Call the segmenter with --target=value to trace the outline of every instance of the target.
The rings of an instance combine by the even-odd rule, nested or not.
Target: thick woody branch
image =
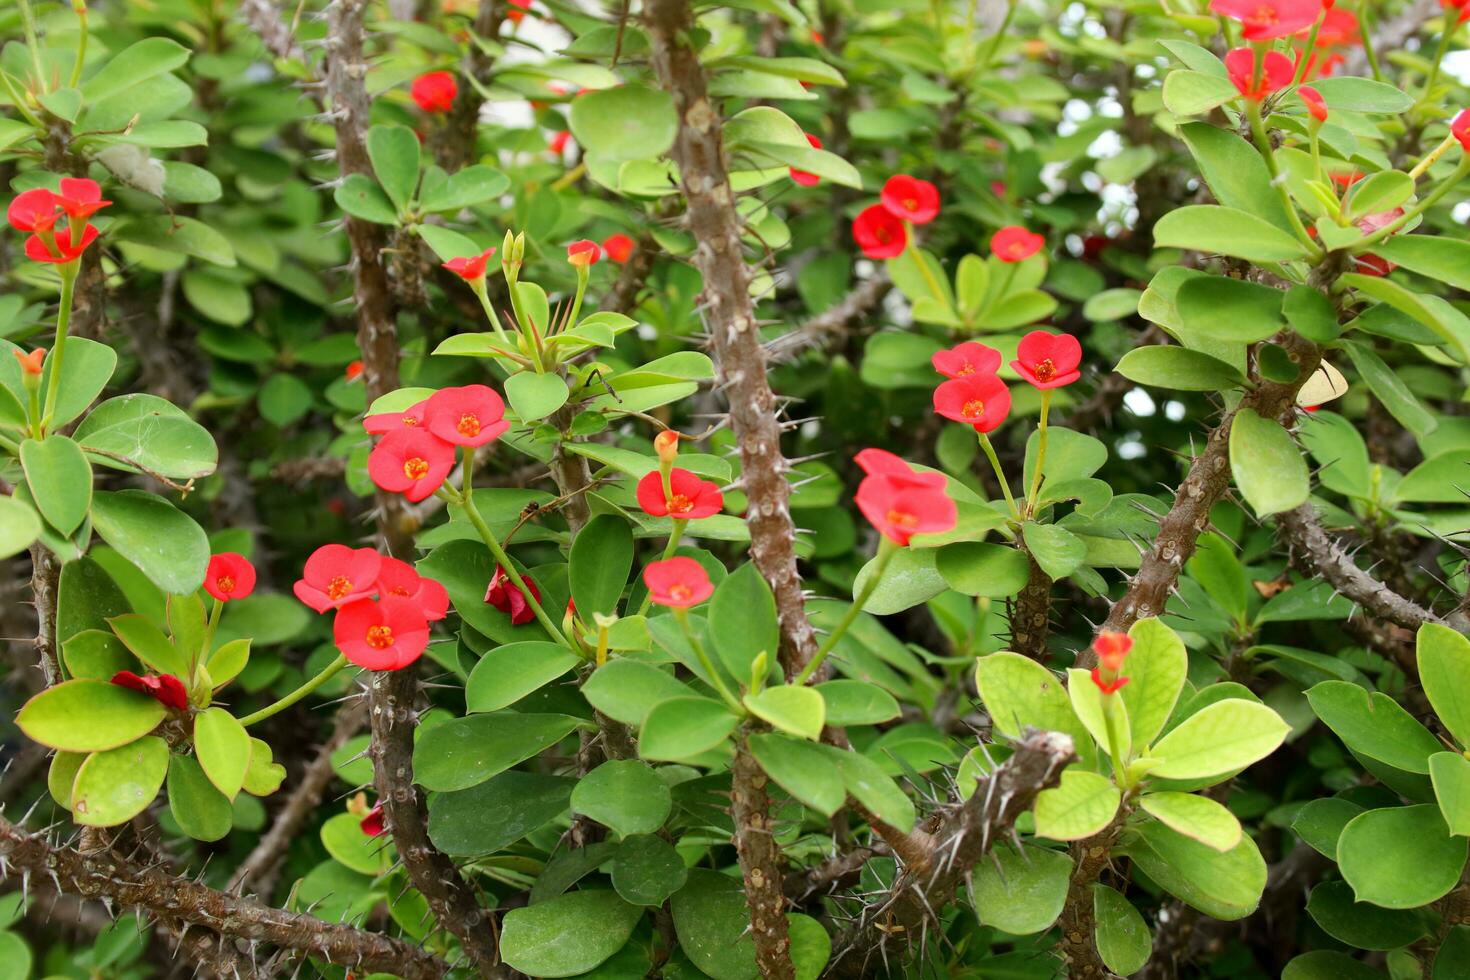
[[[1010,605],[1010,622],[1012,637],[1012,650],[1039,662],[1046,659],[1050,618],[1052,582],[1028,550],[1023,550],[1029,564],[1028,581]]]
[[[1294,414],[1296,393],[1320,364],[1321,353],[1317,346],[1293,333],[1279,339],[1298,368],[1297,378],[1288,383],[1264,381],[1244,395],[1236,410],[1229,413],[1209,435],[1205,448],[1195,457],[1169,511],[1161,519],[1159,532],[1125,593],[1113,606],[1101,630],[1125,632],[1138,620],[1162,614],[1184,566],[1196,549],[1198,538],[1209,528],[1211,508],[1222,499],[1230,485],[1229,434],[1237,411],[1249,407],[1263,417],[1289,424]],[[1079,653],[1076,666],[1088,668],[1096,665],[1095,655],[1089,647]]]
[[[1067,977],[1083,980],[1099,980],[1112,975],[1103,962],[1097,948],[1095,939],[1096,923],[1092,888],[1107,865],[1111,848],[1121,834],[1122,819],[1116,819],[1098,834],[1072,844],[1069,851],[1074,863],[1064,907],[1058,923],[1061,933],[1059,947],[1067,964]]]
[[[901,860],[901,870],[885,902],[870,908],[843,940],[830,968],[834,976],[855,978],[874,975],[876,960],[901,957],[919,942],[930,927],[939,928],[938,912],[953,900],[958,888],[973,868],[1001,838],[1014,835],[1015,820],[1033,807],[1037,794],[1058,784],[1063,770],[1077,758],[1071,737],[1060,733],[1029,731],[1019,741],[1012,756],[979,781],[972,796],[945,812],[937,832],[909,835],[925,844],[924,854]],[[891,952],[886,948],[890,943],[897,947]]]
[[[413,733],[416,721],[415,703],[419,684],[413,667],[392,671],[381,671],[373,673],[371,725],[375,784],[388,828],[411,883],[425,898],[439,925],[455,935],[480,975],[487,978],[502,976],[495,929],[473,890],[449,858],[434,846],[427,835],[427,809],[423,797],[413,786]]]
[[[654,66],[661,84],[672,96],[680,122],[672,154],[680,169],[681,188],[687,204],[686,225],[698,243],[693,260],[703,279],[708,323],[742,463],[742,487],[749,500],[747,515],[752,559],[774,592],[781,629],[780,659],[788,677],[794,677],[817,650],[816,636],[807,616],[794,546],[795,528],[789,511],[789,464],[782,454],[775,399],[766,378],[766,364],[750,294],[751,271],[743,256],[742,223],[728,178],[718,104],[709,99],[705,74],[691,42],[695,22],[688,0],[651,0],[644,7]]]
[[[732,782],[730,811],[736,830],[734,841],[742,870],[746,900],[755,944],[758,970],[765,980],[795,980],[795,967],[791,958],[783,880],[781,846],[775,837],[770,813],[771,802],[766,789],[768,779],[741,738],[731,765]]]
[[[627,262],[623,264],[612,288],[605,297],[600,307],[604,310],[629,315],[637,305],[646,282],[652,271],[657,253],[657,244],[651,235],[643,234],[637,241],[634,249]]]
[[[239,14],[246,24],[270,54],[279,59],[298,62],[305,66],[309,63],[306,55],[294,38],[288,25],[282,21],[282,10],[271,0],[240,0],[238,7]]]
[[[894,285],[884,269],[862,282],[835,305],[808,320],[795,329],[771,342],[767,350],[768,360],[773,363],[782,363],[793,359],[806,349],[826,349],[845,336],[850,328],[862,321],[878,308]]]
[[[237,897],[153,867],[140,867],[111,853],[84,854],[74,848],[58,847],[0,817],[0,856],[5,870],[52,881],[58,891],[84,898],[102,900],[232,936],[298,951],[362,972],[387,972],[409,980],[428,980],[444,976],[449,966],[436,956],[391,937],[267,906],[250,898]]]
[[[61,681],[59,663],[60,645],[56,635],[57,606],[60,574],[60,564],[49,550],[39,541],[31,545],[32,573],[32,592],[37,621],[35,644],[40,665],[47,688]]]

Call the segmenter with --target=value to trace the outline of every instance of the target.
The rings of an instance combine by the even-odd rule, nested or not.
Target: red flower
[[[498,566],[490,581],[483,601],[500,611],[508,614],[512,625],[521,625],[531,622],[535,617],[535,613],[520,588],[511,580],[502,567]],[[534,599],[539,602],[542,596],[531,576],[521,575],[522,580]]]
[[[1365,176],[1364,172],[1354,170],[1345,172],[1334,172],[1330,174],[1331,179],[1345,189],[1350,186],[1363,179]]]
[[[903,221],[881,205],[873,205],[862,211],[853,222],[852,231],[854,239],[867,258],[882,259],[897,257],[905,250],[907,243],[907,231]]]
[[[1470,3],[1465,0],[1441,0],[1441,6],[1447,12],[1452,9],[1459,10],[1457,23],[1463,23],[1470,19]]]
[[[403,428],[412,428],[423,424],[427,400],[419,402],[402,412],[388,412],[367,416],[363,422],[364,429],[370,434],[383,434]]]
[[[682,555],[664,560],[650,563],[644,570],[643,577],[653,603],[671,608],[686,609],[703,602],[712,595],[714,588],[705,569],[694,559]]]
[[[422,111],[429,113],[444,113],[450,111],[458,93],[458,85],[455,77],[450,71],[432,71],[417,77],[412,84],[410,92],[412,99]]]
[[[1322,0],[1211,0],[1209,11],[1239,20],[1243,26],[1242,37],[1249,41],[1286,37],[1308,27],[1316,21],[1322,10]]]
[[[951,420],[972,425],[978,433],[989,433],[1002,424],[1010,411],[1011,397],[1007,386],[993,374],[950,379],[940,384],[933,393],[933,407],[938,414]]]
[[[945,377],[953,379],[977,374],[982,375],[993,374],[998,371],[1002,362],[1002,355],[999,351],[977,342],[967,340],[953,348],[937,352],[931,357],[931,363],[936,371]]]
[[[992,254],[1002,262],[1013,263],[1021,262],[1035,254],[1045,245],[1045,237],[1019,226],[1007,226],[998,230],[992,237],[990,244]]]
[[[59,183],[60,191],[55,201],[72,220],[87,220],[98,211],[110,205],[111,201],[102,199],[100,185],[95,181],[84,178],[62,178]]]
[[[1353,46],[1361,43],[1359,21],[1350,11],[1341,9],[1328,9],[1323,18],[1314,47],[1318,49],[1323,49],[1339,46]],[[1302,34],[1310,33],[1308,29],[1303,29]]]
[[[363,834],[372,837],[381,836],[385,831],[383,803],[379,801],[362,819],[359,825]]]
[[[571,139],[571,134],[567,129],[555,132],[548,143],[548,147],[553,154],[560,155],[564,153]]]
[[[376,584],[376,590],[382,599],[399,599],[413,602],[431,623],[446,617],[449,604],[449,599],[446,588],[436,581],[419,575],[410,563],[388,556],[383,556]]]
[[[338,609],[333,625],[333,638],[340,652],[352,663],[370,670],[397,670],[414,663],[427,647],[430,635],[426,617],[415,603],[391,598],[376,602],[362,597]]]
[[[95,226],[87,224],[83,231],[80,244],[73,246],[71,229],[62,229],[54,234],[54,247],[42,239],[39,234],[33,234],[25,241],[25,252],[27,257],[35,261],[56,264],[64,264],[77,260],[91,243],[97,239],[99,233]]]
[[[49,231],[60,217],[57,198],[53,192],[44,188],[36,188],[21,193],[13,199],[8,209],[8,220],[14,229],[24,232]]]
[[[1081,347],[1076,338],[1067,334],[1053,334],[1040,330],[1027,333],[1018,346],[1018,359],[1011,362],[1011,366],[1026,381],[1038,389],[1052,389],[1071,384],[1080,378]]]
[[[855,498],[858,508],[880,533],[901,546],[906,546],[914,534],[943,532],[954,527],[957,519],[957,508],[944,489],[946,481],[942,474],[917,473],[906,462],[886,452],[875,450],[865,450],[857,456],[857,462],[869,475],[860,483]]]
[[[350,382],[357,380],[362,374],[364,370],[364,363],[360,360],[354,360],[347,365],[344,372],[346,380]]]
[[[597,243],[587,240],[578,240],[567,247],[568,262],[578,267],[588,267],[599,260],[601,251]]]
[[[675,467],[670,472],[670,495],[666,498],[661,474],[658,470],[650,471],[637,484],[636,497],[640,507],[649,515],[657,517],[666,516],[682,520],[700,519],[719,513],[723,506],[723,495],[715,483],[701,479],[689,470]]]
[[[1470,152],[1470,109],[1465,109],[1456,115],[1451,124],[1451,132],[1460,143],[1465,151]]]
[[[1371,253],[1364,253],[1353,257],[1355,269],[1358,273],[1372,277],[1384,277],[1394,270],[1397,266],[1378,255]]]
[[[604,240],[602,247],[610,260],[618,264],[622,264],[628,261],[636,247],[635,241],[626,234],[616,233]]]
[[[319,613],[371,596],[376,591],[382,556],[370,548],[353,549],[341,544],[328,544],[317,548],[305,563],[302,579],[295,583],[293,590],[298,599]]]
[[[891,177],[886,181],[880,195],[882,206],[896,217],[917,225],[925,224],[937,217],[940,209],[939,190],[933,183],[907,175],[900,174]]]
[[[468,282],[480,279],[484,277],[488,261],[496,253],[496,247],[490,247],[478,256],[457,257],[443,263],[443,267]]]
[[[1242,47],[1229,51],[1224,60],[1229,77],[1243,97],[1251,101],[1261,101],[1267,96],[1290,84],[1294,77],[1295,67],[1287,57],[1279,52],[1271,51],[1266,53],[1262,75],[1258,86],[1255,82],[1255,52],[1252,48]]]
[[[1325,122],[1328,118],[1328,109],[1324,100],[1316,89],[1308,85],[1300,85],[1297,91],[1312,117],[1321,122]]]
[[[1109,631],[1102,631],[1093,642],[1093,649],[1104,669],[1115,672],[1121,669],[1123,662],[1133,645],[1131,637],[1124,633]]]
[[[1119,676],[1109,679],[1105,676],[1099,668],[1094,668],[1091,673],[1091,678],[1094,684],[1105,694],[1109,695],[1115,693],[1129,682],[1131,678],[1124,676]]]
[[[525,11],[529,10],[531,5],[532,0],[509,0],[513,9],[507,11],[506,16],[513,23],[518,23],[525,17]]]
[[[38,348],[26,354],[17,348],[12,351],[20,365],[23,373],[34,377],[41,375],[43,368],[43,363],[46,352],[45,348]]]
[[[250,561],[238,553],[228,552],[213,555],[208,564],[204,584],[205,590],[214,598],[221,602],[242,599],[251,594],[256,584],[256,571]]]
[[[453,445],[476,447],[489,443],[509,429],[510,423],[503,418],[505,407],[502,398],[489,386],[475,384],[461,387],[441,389],[428,399],[425,408],[425,420],[428,431],[440,439]]]
[[[111,679],[111,683],[145,694],[169,708],[178,711],[185,711],[188,707],[188,695],[183,683],[177,678],[171,675],[139,675],[131,671],[124,670],[116,673]]]
[[[808,187],[817,185],[820,181],[820,176],[790,166],[789,170],[792,180],[799,185]],[[823,149],[823,143],[819,138],[811,134],[804,134],[809,144],[816,149]]]
[[[423,428],[403,428],[387,433],[369,455],[368,472],[375,485],[390,492],[401,492],[409,502],[418,502],[433,494],[442,484],[453,467],[455,456],[454,447]]]

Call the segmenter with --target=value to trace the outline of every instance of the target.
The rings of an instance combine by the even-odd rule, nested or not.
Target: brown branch
[[[845,337],[850,327],[864,319],[878,307],[894,286],[885,269],[858,284],[839,302],[791,331],[773,340],[767,347],[768,362],[781,363],[791,360],[807,349],[824,349]]]
[[[680,169],[681,190],[687,203],[686,226],[698,243],[693,260],[703,279],[707,318],[742,462],[742,485],[749,501],[746,519],[750,530],[752,559],[774,592],[781,630],[780,660],[788,678],[794,677],[817,650],[816,635],[807,617],[795,550],[795,529],[789,510],[790,485],[785,477],[791,467],[782,454],[775,398],[769,386],[750,291],[751,271],[742,254],[743,222],[736,209],[725,161],[718,104],[708,97],[705,73],[690,39],[696,25],[688,0],[652,0],[644,6],[653,64],[660,82],[673,98],[679,121],[672,157]]]
[[[1052,582],[1028,550],[1023,548],[1029,567],[1028,581],[1010,605],[1010,623],[1012,635],[1011,650],[1042,663],[1047,657],[1047,640],[1050,622]]]
[[[1101,630],[1126,632],[1136,620],[1161,614],[1186,562],[1194,553],[1199,536],[1209,527],[1211,509],[1224,495],[1230,486],[1229,433],[1237,411],[1249,407],[1262,416],[1288,424],[1294,415],[1296,393],[1320,363],[1321,349],[1292,332],[1278,339],[1298,368],[1298,377],[1289,383],[1263,381],[1245,394],[1235,411],[1231,411],[1209,435],[1205,449],[1194,459],[1168,513],[1161,519],[1159,532],[1125,593],[1113,606]],[[1097,661],[1090,647],[1078,653],[1077,666],[1090,669]]]
[[[730,812],[736,828],[734,841],[743,875],[746,899],[756,951],[757,968],[764,980],[795,980],[795,967],[791,958],[783,880],[781,870],[783,859],[781,847],[774,834],[766,775],[749,751],[742,735],[731,765],[732,786]]]
[[[140,867],[107,851],[86,855],[75,849],[56,846],[0,816],[0,854],[6,870],[50,880],[60,891],[86,898],[108,901],[232,936],[295,950],[365,972],[388,972],[408,980],[434,980],[446,974],[449,966],[436,956],[391,937],[267,906],[253,899],[237,897],[153,867]]]
[[[35,645],[46,687],[60,683],[60,641],[56,635],[60,564],[52,553],[38,540],[30,548],[32,563],[32,592],[37,621]]]
[[[1117,816],[1110,825],[1094,836],[1073,843],[1069,849],[1074,865],[1063,910],[1058,922],[1061,934],[1059,945],[1068,967],[1067,977],[1094,980],[1111,976],[1096,947],[1095,934],[1096,925],[1092,887],[1108,863],[1110,850],[1122,831],[1122,818]]]
[[[387,827],[413,886],[422,894],[440,926],[453,933],[482,977],[501,977],[496,931],[476,895],[450,859],[433,845],[427,835],[427,809],[423,797],[413,786],[413,732],[418,718],[414,705],[418,692],[418,680],[414,667],[372,674],[371,749],[376,787]]]
[[[478,159],[477,144],[480,115],[484,100],[473,80],[483,82],[493,66],[493,59],[473,38],[468,41],[468,54],[463,63],[464,80],[460,82],[457,96],[442,129],[435,130],[435,156],[440,165],[451,173]],[[472,32],[480,38],[492,40],[498,36],[506,11],[506,0],[480,0],[472,27]]]
[[[931,925],[937,927],[939,911],[953,900],[959,885],[1000,838],[1014,834],[1014,822],[1033,806],[1039,792],[1057,785],[1064,768],[1076,759],[1074,744],[1068,735],[1032,730],[1023,735],[1012,756],[979,781],[973,794],[964,802],[950,806],[941,818],[938,831],[928,835],[910,835],[929,842],[924,855],[902,862],[887,901],[869,909],[837,947],[830,969],[835,976],[856,978],[873,975],[869,958],[886,955],[885,944],[896,943],[901,956],[918,943]]]
[[[229,891],[239,893],[248,887],[268,897],[272,894],[280,865],[293,840],[321,801],[335,774],[331,757],[366,725],[368,715],[366,698],[356,697],[338,711],[333,729],[303,773],[300,780],[275,817],[272,825],[233,874],[228,887]]]
[[[308,66],[308,58],[292,34],[289,26],[282,21],[281,11],[272,0],[240,0],[238,7],[240,16],[270,54],[279,59],[298,62]]]
[[[600,308],[607,311],[628,315],[635,309],[648,278],[652,271],[657,253],[657,245],[651,234],[645,233],[637,239],[634,249],[627,262],[623,264],[612,288],[605,296]]]

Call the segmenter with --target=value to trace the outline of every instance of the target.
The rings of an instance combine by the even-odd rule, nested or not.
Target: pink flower
[[[578,267],[588,267],[599,260],[601,251],[597,243],[587,240],[579,240],[569,245],[567,249],[568,263]]]
[[[1011,366],[1026,381],[1036,388],[1044,390],[1066,386],[1080,379],[1081,346],[1076,338],[1067,334],[1054,334],[1039,330],[1027,333],[1018,346],[1018,359],[1011,362]]]
[[[295,583],[293,590],[298,599],[320,613],[372,595],[376,592],[382,557],[371,548],[353,549],[341,544],[328,544],[317,548],[305,563],[302,579]]]
[[[931,357],[931,363],[936,371],[945,377],[953,379],[976,374],[984,375],[996,373],[1002,364],[1001,352],[975,341],[966,341],[953,348],[937,352]]]
[[[1455,116],[1451,124],[1451,132],[1459,142],[1465,151],[1470,152],[1470,109],[1463,109]]]
[[[401,412],[388,412],[367,416],[363,421],[364,430],[372,434],[383,434],[403,428],[412,428],[423,425],[425,409],[427,405],[427,398]]]
[[[1267,96],[1290,84],[1294,77],[1295,67],[1287,57],[1279,52],[1269,51],[1265,56],[1262,76],[1258,85],[1255,79],[1256,53],[1253,48],[1243,47],[1230,50],[1224,60],[1229,77],[1243,97],[1250,101],[1261,101]]]
[[[1021,262],[1035,254],[1045,245],[1045,237],[1019,226],[1008,226],[1000,229],[992,236],[990,247],[993,255],[1002,262],[1011,263]]]
[[[111,201],[102,199],[100,185],[95,181],[85,178],[68,178],[59,180],[60,193],[56,196],[56,203],[72,220],[87,220],[98,211],[111,205]]]
[[[602,244],[603,249],[607,254],[608,258],[615,263],[622,264],[628,261],[636,247],[635,241],[626,234],[616,233],[607,238]]]
[[[440,439],[453,445],[476,447],[489,443],[509,429],[510,423],[504,419],[504,402],[498,394],[488,386],[476,384],[460,387],[442,389],[428,399],[425,408],[425,419],[427,430]]]
[[[873,205],[860,212],[853,222],[852,231],[854,239],[867,258],[874,259],[893,258],[903,253],[907,245],[907,231],[903,221],[881,205]]]
[[[704,602],[712,595],[714,588],[706,571],[696,560],[682,555],[664,560],[652,562],[644,570],[643,577],[653,603],[671,608],[686,609]]]
[[[1267,40],[1291,35],[1311,26],[1322,12],[1322,0],[1211,0],[1209,11],[1239,20],[1243,26],[1242,37],[1248,41]]]
[[[519,587],[511,580],[502,567],[497,566],[486,591],[484,602],[501,611],[508,614],[512,625],[523,625],[535,619],[535,612]],[[534,581],[528,575],[521,575],[522,580],[534,599],[539,603],[541,595]]]
[[[27,232],[49,231],[59,218],[60,214],[57,196],[49,189],[35,188],[18,194],[10,204],[8,210],[8,219],[12,227],[18,231]]]
[[[855,498],[859,510],[881,534],[902,546],[907,546],[914,534],[943,532],[953,528],[957,520],[957,506],[944,490],[945,478],[940,474],[919,474],[901,459],[883,451],[865,450],[858,455],[857,462],[869,475],[860,483]]]
[[[131,671],[124,670],[116,673],[111,679],[111,683],[145,694],[174,711],[185,711],[189,708],[187,691],[179,679],[171,675],[139,675]]]
[[[489,259],[495,254],[497,248],[491,247],[476,256],[457,257],[443,263],[443,267],[468,282],[472,282],[484,277]]]
[[[670,471],[670,495],[666,497],[661,473],[657,470],[648,472],[637,484],[636,495],[640,507],[650,516],[688,520],[704,518],[719,513],[723,506],[723,495],[715,483],[703,480],[689,470],[675,467]]]
[[[1011,406],[1011,397],[1007,387],[994,373],[951,379],[940,384],[933,393],[933,407],[938,414],[951,420],[971,425],[980,433],[989,433],[1005,421]]]
[[[383,556],[376,584],[376,590],[381,598],[406,600],[415,603],[430,622],[441,620],[446,617],[449,604],[447,590],[438,581],[420,576],[411,564],[389,556]]]
[[[1328,118],[1328,109],[1325,102],[1318,91],[1314,87],[1307,85],[1300,85],[1297,90],[1298,94],[1313,118],[1320,122],[1325,122]]]
[[[430,635],[427,620],[422,611],[415,603],[391,598],[376,602],[364,597],[339,608],[333,623],[333,638],[340,652],[352,663],[370,670],[396,670],[413,664],[427,647]]]
[[[403,494],[409,502],[418,502],[433,494],[443,483],[454,465],[456,451],[453,446],[423,428],[402,428],[388,432],[371,452],[368,463],[368,472],[375,485],[384,490]]]
[[[917,225],[925,224],[936,218],[940,210],[940,198],[938,189],[933,183],[900,173],[889,178],[882,189],[880,199],[883,207],[896,217]]]
[[[410,91],[411,97],[421,110],[427,113],[445,113],[451,110],[458,93],[458,84],[454,75],[447,71],[433,71],[418,76],[412,84]]]
[[[45,241],[40,234],[33,234],[26,240],[24,248],[26,256],[34,261],[55,264],[63,264],[76,261],[90,244],[95,241],[99,234],[95,226],[88,224],[84,227],[79,245],[73,245],[71,229],[63,229],[54,234],[54,245]]]

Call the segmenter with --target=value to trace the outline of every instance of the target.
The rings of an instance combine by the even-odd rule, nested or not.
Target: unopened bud
[[[38,348],[26,354],[18,349],[13,350],[13,354],[19,362],[24,375],[30,377],[39,377],[43,371],[43,364],[46,353],[45,348]]]
[[[671,429],[660,432],[654,439],[654,446],[661,464],[665,466],[672,464],[678,455],[678,441],[681,435],[676,431]]]

